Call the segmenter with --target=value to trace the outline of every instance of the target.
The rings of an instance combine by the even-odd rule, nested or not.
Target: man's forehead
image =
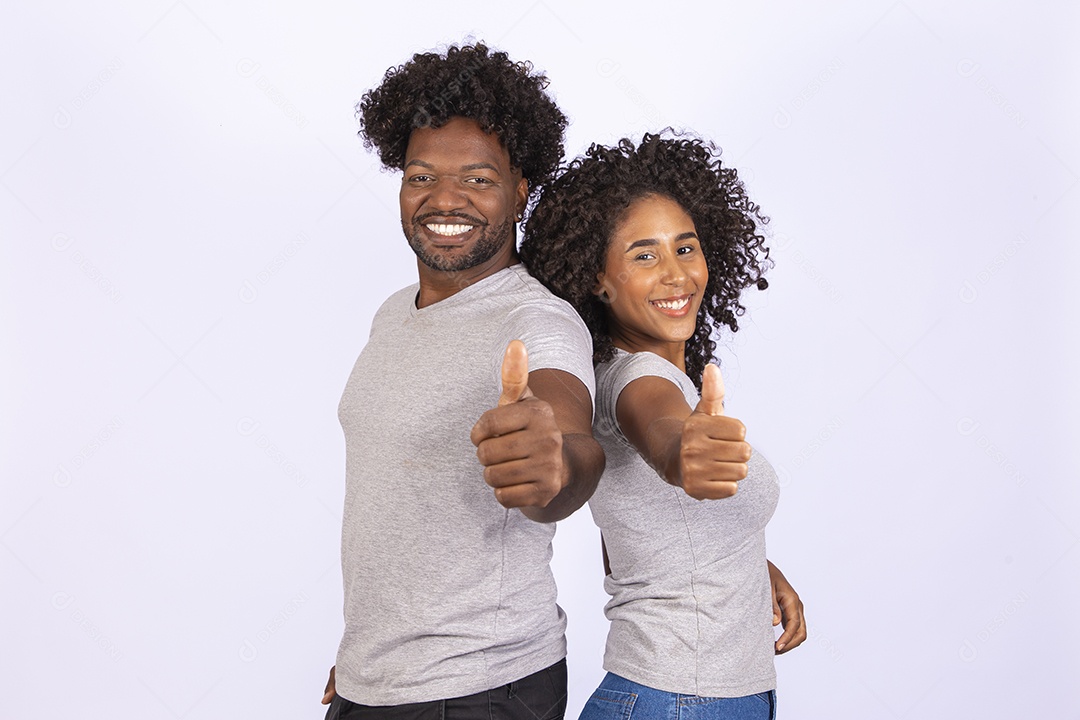
[[[484,131],[476,121],[470,118],[455,116],[439,127],[428,126],[414,129],[410,135],[405,158],[407,164],[430,165],[432,161],[460,166],[462,170],[477,169],[483,165],[511,167],[510,155],[497,133]]]

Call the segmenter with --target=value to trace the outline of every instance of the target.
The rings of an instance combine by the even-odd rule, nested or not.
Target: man
[[[569,515],[589,498],[603,469],[603,454],[591,434],[593,380],[590,335],[572,308],[550,294],[517,263],[516,226],[537,187],[552,176],[561,158],[565,118],[546,93],[547,78],[479,44],[414,56],[410,62],[388,71],[382,84],[364,96],[358,108],[365,145],[376,150],[385,166],[403,171],[400,205],[403,230],[418,259],[419,283],[392,295],[375,314],[369,339],[344,389],[339,412],[346,440],[346,493],[342,547],[346,627],[324,702],[333,700],[328,718],[562,718],[566,700],[565,627],[549,565],[553,522]]]

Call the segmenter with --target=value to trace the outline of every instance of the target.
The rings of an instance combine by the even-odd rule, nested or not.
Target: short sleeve
[[[617,402],[622,392],[631,382],[642,377],[659,377],[670,381],[681,391],[691,407],[695,406],[699,397],[696,388],[688,377],[670,362],[650,352],[627,353],[620,350],[614,359],[599,366],[596,371],[597,392],[594,427],[599,434],[607,433],[630,445],[618,424],[616,413]]]
[[[591,398],[595,399],[595,382],[592,361],[592,348],[591,337],[586,326],[571,306],[554,297],[524,301],[513,309],[508,316],[501,344],[502,350],[512,339],[520,339],[525,345],[528,355],[530,372],[541,369],[555,369],[567,372],[578,378],[586,387]]]

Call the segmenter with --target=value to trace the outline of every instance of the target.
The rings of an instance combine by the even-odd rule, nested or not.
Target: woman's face
[[[608,304],[609,327],[614,345],[630,352],[649,350],[682,367],[686,341],[694,334],[698,310],[708,279],[708,270],[692,219],[678,203],[664,196],[650,195],[638,199],[628,207],[613,233],[608,246],[604,268],[598,273],[595,293]]]

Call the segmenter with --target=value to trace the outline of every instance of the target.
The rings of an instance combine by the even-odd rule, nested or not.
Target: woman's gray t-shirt
[[[630,354],[619,350],[615,359],[596,368],[597,398],[594,431],[606,454],[606,469],[589,506],[605,541],[612,573],[605,578],[605,590],[612,596],[604,610],[610,622],[603,668],[633,681],[663,691],[711,697],[743,697],[775,688],[773,610],[766,557],[764,530],[776,507],[779,489],[774,469],[756,450],[748,462],[748,477],[740,482],[737,494],[727,499],[698,501],[663,480],[640,456],[618,427],[615,405],[623,389],[635,379],[651,375],[669,380],[681,390],[692,409],[700,397],[690,378],[666,360],[648,352]]]

